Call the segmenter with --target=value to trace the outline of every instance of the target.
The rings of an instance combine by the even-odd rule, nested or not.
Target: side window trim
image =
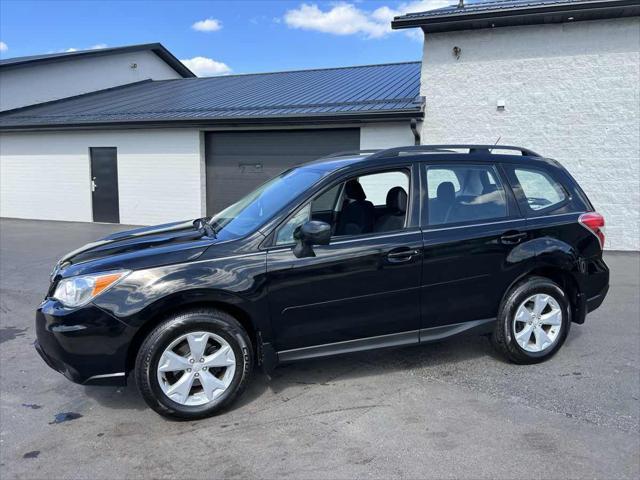
[[[468,226],[478,226],[497,223],[506,223],[524,218],[510,184],[500,163],[496,162],[480,162],[466,161],[446,163],[444,162],[431,162],[427,160],[422,162],[420,167],[421,193],[421,200],[420,198],[421,212],[420,218],[421,224],[421,228],[425,230],[437,230],[457,228]],[[452,166],[489,167],[501,185],[504,191],[507,214],[505,217],[498,217],[490,219],[472,220],[445,224],[429,225],[429,209],[428,207],[429,197],[427,175],[428,169],[434,167],[449,167]]]
[[[507,179],[512,190],[518,206],[523,217],[528,218],[532,218],[544,216],[549,213],[563,208],[572,202],[572,196],[565,186],[552,171],[541,166],[535,165],[534,166],[528,165],[503,164]],[[551,205],[547,207],[536,210],[531,208],[528,203],[526,196],[515,173],[518,168],[523,170],[527,170],[535,172],[539,172],[548,177],[558,185],[564,194],[565,198],[560,202]]]
[[[276,241],[279,230],[292,218],[309,204],[318,196],[328,191],[342,182],[342,186],[334,209],[342,202],[345,190],[344,185],[349,179],[393,171],[404,171],[409,175],[408,184],[409,188],[407,208],[403,230],[399,230],[387,233],[381,232],[374,232],[356,235],[346,235],[338,237],[332,236],[332,240],[339,237],[336,243],[341,243],[352,240],[365,239],[369,237],[380,237],[386,235],[398,235],[419,227],[420,212],[421,204],[419,194],[420,184],[416,162],[379,166],[372,169],[362,170],[346,173],[300,204],[275,227],[268,236],[268,241],[263,244],[262,248],[271,250],[272,249],[291,248],[295,243],[282,244],[278,245]]]

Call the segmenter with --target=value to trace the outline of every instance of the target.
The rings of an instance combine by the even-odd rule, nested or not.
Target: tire
[[[505,296],[501,304],[495,329],[492,335],[492,342],[498,351],[511,361],[518,364],[533,364],[545,361],[550,358],[561,348],[569,332],[571,323],[571,313],[570,302],[566,294],[559,285],[546,278],[537,276],[530,276],[512,288]],[[545,302],[547,297],[546,307],[542,308],[541,313],[536,313]],[[517,315],[519,320],[514,320]]]
[[[254,362],[252,345],[247,333],[237,320],[227,313],[214,309],[198,309],[178,313],[168,318],[151,331],[139,349],[135,365],[135,376],[138,387],[146,403],[159,414],[171,418],[189,420],[198,419],[214,415],[230,405],[245,389],[250,377]],[[193,351],[201,358],[193,358]]]

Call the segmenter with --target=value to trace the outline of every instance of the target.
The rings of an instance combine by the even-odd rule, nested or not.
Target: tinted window
[[[405,225],[407,202],[408,204],[409,178],[408,171],[400,170],[372,174],[353,178],[335,185],[315,198],[287,220],[276,232],[276,245],[285,245],[294,243],[293,234],[295,229],[311,219],[323,221],[331,225],[335,236],[357,235],[390,231],[403,229]],[[356,183],[357,188],[348,188],[347,183]],[[391,192],[391,205],[387,205],[387,196]],[[365,198],[361,198],[363,192]]]
[[[427,170],[429,224],[434,225],[464,222],[475,222],[503,218],[507,216],[506,196],[502,185],[493,167],[489,166],[475,166],[459,165],[461,166],[432,167]]]
[[[321,194],[313,200],[312,212],[317,212],[328,211],[333,210],[336,206],[337,201],[337,197],[340,192],[341,184],[338,184],[333,187],[325,192]]]
[[[529,207],[533,210],[541,210],[563,202],[566,198],[566,194],[560,185],[544,172],[536,170],[517,168],[513,170],[521,187]]]
[[[457,192],[460,190],[460,185],[456,176],[452,169],[445,168],[429,168],[429,176],[430,180],[428,183],[428,197],[431,199],[436,198],[437,194],[437,187],[444,182],[451,182],[454,187],[454,191]]]

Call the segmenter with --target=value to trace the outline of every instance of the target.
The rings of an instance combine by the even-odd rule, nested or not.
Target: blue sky
[[[391,33],[388,25],[392,16],[410,11],[420,11],[449,4],[455,0],[319,2],[315,1],[177,1],[167,0],[147,1],[127,0],[111,1],[1,0],[0,5],[0,57],[5,58],[76,49],[80,50],[104,46],[110,47],[159,41],[201,75],[255,72],[420,60],[422,45],[418,29]]]

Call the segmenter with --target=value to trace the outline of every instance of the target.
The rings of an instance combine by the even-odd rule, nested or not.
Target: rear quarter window
[[[535,169],[523,168],[514,168],[514,174],[521,188],[524,200],[529,208],[534,211],[546,210],[564,203],[569,198],[561,184],[544,171]]]

